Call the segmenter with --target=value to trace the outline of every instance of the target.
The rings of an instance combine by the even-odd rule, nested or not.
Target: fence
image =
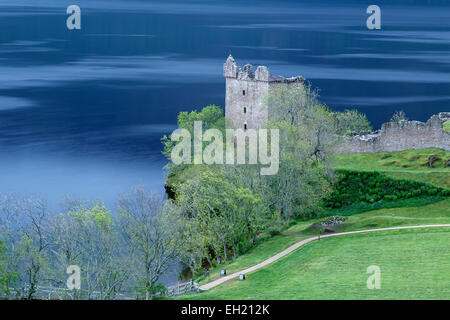
[[[199,290],[199,284],[190,280],[192,281],[190,281],[167,287],[167,291],[166,296],[171,297],[177,296],[192,292],[198,292]]]
[[[34,295],[38,299],[61,300],[66,300],[89,299],[96,300],[105,299],[104,295],[97,291],[94,291],[88,294],[87,290],[70,290],[66,288],[38,286]],[[158,293],[153,296],[159,296],[163,295],[168,297],[172,297],[199,291],[199,284],[192,281],[181,283],[167,287],[167,290],[165,294]],[[116,300],[134,300],[139,298],[131,293],[122,292],[124,293],[115,293],[113,299]],[[7,298],[0,296],[0,298]]]
[[[98,291],[93,291],[89,294],[87,290],[70,290],[66,288],[46,286],[37,286],[35,290],[36,290],[33,296],[38,299],[59,300],[77,300],[82,299],[99,300],[106,299],[105,295]],[[131,294],[133,293],[121,292],[123,293],[115,293],[113,297],[114,300],[133,300],[137,299],[136,295]],[[0,296],[0,299],[4,299],[8,297],[5,296]],[[24,290],[29,290],[29,286],[25,286]],[[13,298],[15,296],[14,291],[12,294]]]

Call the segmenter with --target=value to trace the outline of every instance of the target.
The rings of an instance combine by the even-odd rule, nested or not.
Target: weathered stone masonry
[[[270,110],[263,105],[263,98],[268,93],[270,88],[281,85],[303,84],[304,80],[302,76],[287,78],[271,75],[267,67],[259,65],[254,73],[252,65],[247,64],[242,69],[238,67],[231,54],[223,66],[223,74],[226,79],[226,89],[225,116],[233,122],[235,128],[246,129],[257,129],[268,120]]]
[[[417,121],[405,121],[384,123],[379,131],[371,133],[355,135],[347,138],[345,143],[341,146],[340,153],[372,153],[384,151],[400,151],[408,149],[420,149],[434,147],[450,151],[450,133],[444,131],[443,124],[445,121],[450,120],[450,112],[442,112],[437,115],[434,115],[425,123]]]
[[[305,79],[301,76],[287,78],[271,75],[267,67],[259,65],[254,73],[252,65],[247,64],[241,69],[230,54],[223,67],[223,74],[226,79],[226,89],[225,116],[232,121],[236,128],[247,129],[257,129],[270,118],[270,108],[263,106],[263,98],[271,88],[282,85],[303,85]],[[384,151],[399,151],[409,149],[420,149],[434,147],[450,151],[450,133],[443,131],[443,123],[450,119],[450,112],[442,112],[438,115],[434,115],[425,123],[417,121],[405,121],[384,123],[381,129],[375,132],[355,135],[345,138],[345,142],[339,147],[340,153],[372,153]]]

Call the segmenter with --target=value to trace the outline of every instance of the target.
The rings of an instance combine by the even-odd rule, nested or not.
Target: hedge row
[[[338,208],[360,202],[373,203],[380,201],[394,201],[400,199],[405,199],[423,196],[450,196],[450,190],[444,189],[420,182],[408,180],[398,180],[390,178],[378,172],[363,172],[344,170],[337,170],[337,178],[333,192],[329,197],[324,200],[324,206],[330,208]]]

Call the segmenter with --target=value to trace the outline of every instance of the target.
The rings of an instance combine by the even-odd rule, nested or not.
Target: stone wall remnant
[[[340,153],[372,153],[386,151],[400,151],[410,149],[438,148],[450,151],[450,133],[443,130],[443,123],[450,119],[450,112],[442,112],[437,115],[433,115],[426,123],[418,121],[410,121],[388,122],[383,124],[381,130],[366,134],[358,134],[345,138],[345,141],[339,149]]]

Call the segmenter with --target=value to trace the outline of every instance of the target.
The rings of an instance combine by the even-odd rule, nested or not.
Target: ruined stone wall
[[[450,133],[443,131],[443,123],[450,119],[450,113],[443,112],[438,115],[434,115],[425,123],[417,121],[401,121],[396,123],[392,122],[384,123],[380,131],[368,134],[358,135],[346,138],[345,142],[340,149],[340,153],[372,153],[384,151],[400,151],[408,149],[419,149],[435,147],[450,151]]]

